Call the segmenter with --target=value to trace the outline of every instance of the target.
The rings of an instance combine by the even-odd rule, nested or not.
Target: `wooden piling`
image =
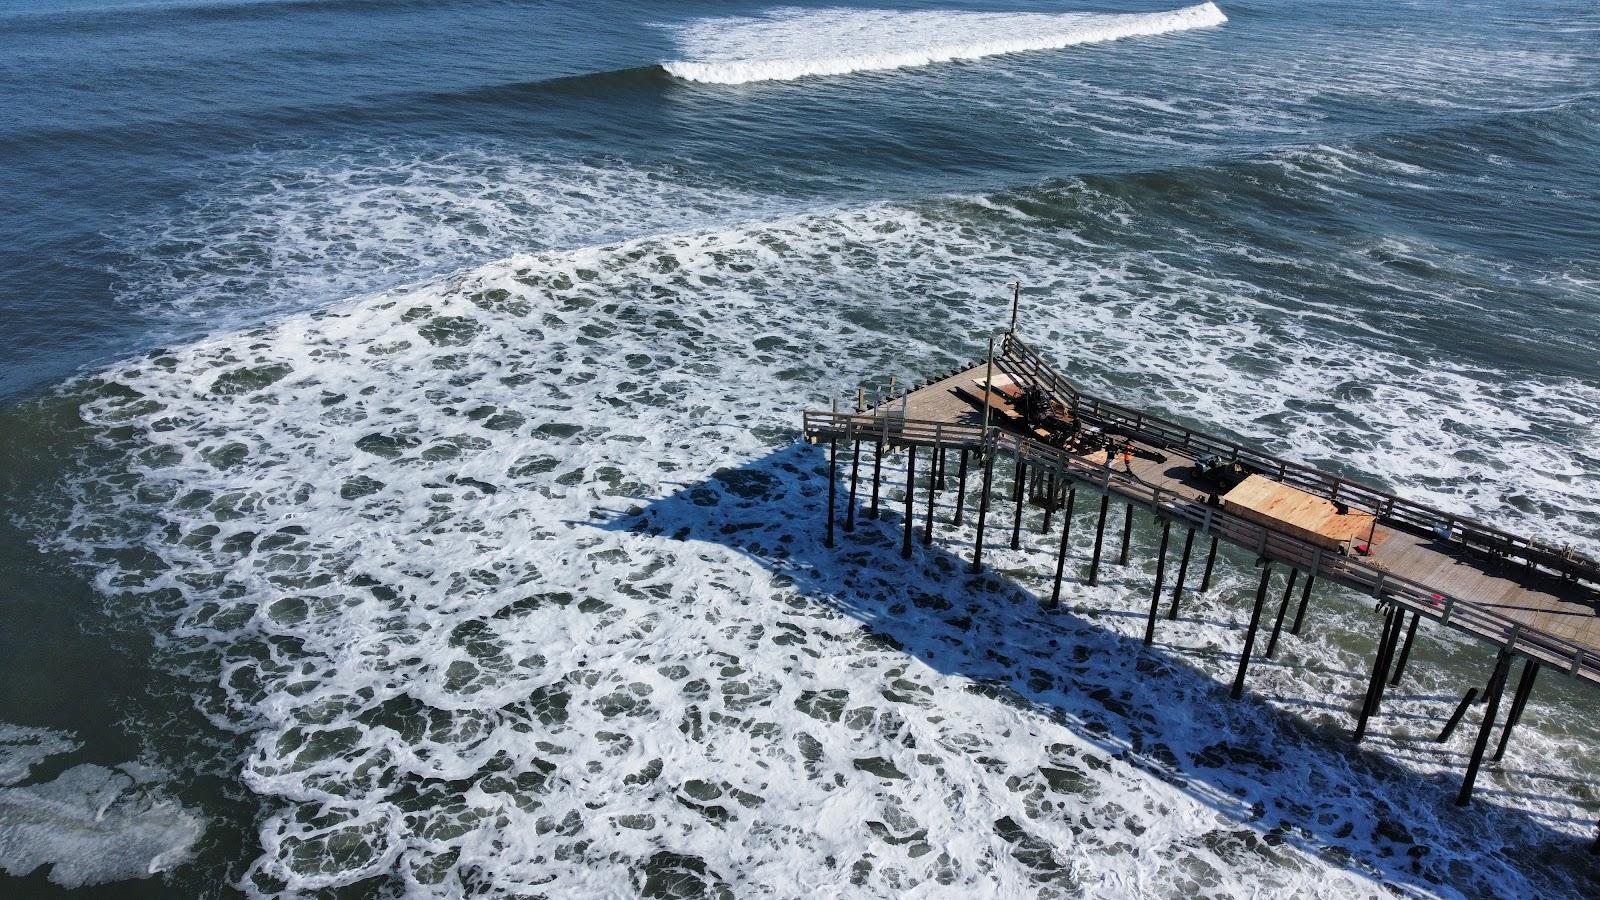
[[[861,442],[859,438],[852,439],[853,447],[849,494],[844,527],[845,532],[853,532],[855,526],[856,506]]]
[[[1168,618],[1174,620],[1178,618],[1180,601],[1188,568],[1189,560],[1196,531],[1191,527],[1187,531],[1173,593]]]
[[[1392,606],[1385,612],[1384,624],[1375,650],[1372,671],[1358,716],[1358,721],[1352,739],[1358,743],[1363,739],[1369,719],[1379,709],[1382,688],[1387,679],[1389,662],[1394,641],[1404,620],[1404,611]]]
[[[1512,654],[1508,648],[1502,648],[1498,654],[1495,668],[1487,690],[1487,707],[1469,761],[1462,785],[1455,804],[1464,807],[1469,804],[1475,783],[1491,733],[1494,728],[1500,702],[1508,675]]]
[[[1302,591],[1300,602],[1298,606],[1293,626],[1290,631],[1291,635],[1300,636],[1304,623],[1309,600],[1316,578],[1315,570],[1308,572]]]
[[[1144,639],[1144,644],[1149,645],[1153,642],[1160,603],[1165,571],[1166,558],[1170,535],[1171,520],[1162,516],[1161,521],[1162,528],[1160,544],[1157,557],[1157,565],[1150,607]]]
[[[1092,586],[1097,584],[1098,573],[1102,552],[1105,527],[1110,501],[1109,494],[1101,494],[1095,541],[1088,580],[1088,584]]]
[[[1063,524],[1053,588],[1049,604],[1050,608],[1054,608],[1058,605],[1064,569],[1064,565],[1068,549],[1075,501],[1075,486],[1068,489],[1067,497],[1063,510]]]
[[[980,496],[978,519],[971,571],[975,574],[981,570],[981,560],[984,532],[992,484],[993,462],[993,448],[985,446],[980,450],[984,459],[984,471]]]
[[[957,494],[952,524],[958,527],[963,524],[965,488],[967,476],[968,456],[968,450],[963,448],[959,453]]]
[[[1406,667],[1417,632],[1420,619],[1420,613],[1412,612],[1409,626],[1389,683],[1393,686],[1399,686]]]
[[[915,444],[907,446],[907,465],[906,488],[904,523],[904,533],[901,551],[902,558],[910,558],[912,551],[912,536],[914,517],[913,503],[914,499],[914,473],[917,448]]]
[[[1048,534],[1055,507],[1055,502],[1057,495],[1056,473],[1052,471],[1045,474],[1044,513],[1040,534]]]
[[[1493,761],[1500,761],[1503,757],[1513,730],[1519,723],[1536,678],[1542,666],[1537,660],[1529,659],[1525,663],[1514,696],[1513,703],[1502,731],[1496,751],[1492,757]]]
[[[1020,537],[1025,501],[1025,495],[1026,485],[1025,478],[1027,466],[1019,450],[1015,464],[1014,517],[1010,547],[1014,550],[1020,549]]]
[[[881,436],[875,442],[871,500],[869,510],[869,518],[875,520],[879,518],[880,509],[879,505],[881,478],[881,469],[884,446],[884,441]]]
[[[1470,706],[1474,704],[1479,693],[1479,688],[1473,687],[1467,691],[1435,740],[1438,743],[1444,743],[1448,740]]]
[[[1275,655],[1275,651],[1291,600],[1299,570],[1291,567],[1283,593],[1265,654],[1265,658],[1272,659]]]
[[[1126,505],[1124,526],[1122,535],[1119,558],[1119,564],[1125,566],[1129,563],[1131,534],[1133,525],[1134,511],[1133,504]]]
[[[837,439],[830,439],[829,462],[828,504],[826,519],[826,533],[824,547],[831,548],[835,546],[834,534],[835,530],[835,516],[837,481]]]
[[[1271,574],[1271,562],[1263,558],[1259,560],[1262,572],[1241,656],[1240,664],[1231,691],[1231,696],[1235,699],[1241,699],[1243,692],[1247,670],[1265,602]]]
[[[1213,533],[1211,540],[1204,568],[1199,592],[1204,593],[1208,590],[1211,580],[1218,548],[1219,540],[1218,536]]]
[[[928,482],[926,512],[922,540],[923,545],[931,545],[933,536],[935,496],[938,490],[939,472],[938,458],[942,448],[936,445],[933,450],[933,458],[930,462],[930,470]]]

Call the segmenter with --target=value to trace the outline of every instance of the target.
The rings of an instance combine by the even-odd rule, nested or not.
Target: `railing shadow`
[[[956,556],[936,536],[949,526],[949,502],[940,508],[932,545],[921,543],[927,500],[921,454],[913,510],[913,559],[900,559],[904,506],[887,501],[905,481],[904,468],[885,461],[883,517],[876,522],[866,518],[867,487],[858,493],[856,532],[843,532],[850,464],[847,447],[839,450],[836,547],[825,547],[823,533],[828,490],[828,448],[795,443],[629,510],[602,513],[597,527],[671,540],[722,545],[759,562],[810,600],[842,612],[935,671],[972,681],[971,690],[1068,728],[1101,751],[1177,788],[1235,824],[1323,859],[1355,860],[1367,875],[1430,894],[1442,883],[1407,845],[1386,844],[1381,826],[1373,836],[1351,835],[1347,819],[1308,815],[1286,785],[1274,786],[1285,766],[1255,749],[1262,739],[1234,743],[1235,726],[1259,729],[1262,715],[1227,699],[1227,687],[1158,643],[1151,647],[1065,610],[1045,610],[1030,589],[987,569],[970,575],[970,543]],[[1328,758],[1322,775],[1342,780],[1351,797],[1369,793],[1380,818],[1394,811],[1382,798],[1402,789],[1433,808],[1428,818],[1446,826],[1455,814],[1452,788],[1403,767],[1381,753],[1315,732],[1293,717],[1275,713],[1265,717],[1278,756],[1318,754]],[[1469,848],[1478,829],[1504,829],[1540,844],[1575,845],[1571,833],[1552,828],[1543,815],[1480,801],[1459,814],[1471,823],[1447,837]],[[1109,660],[1132,660],[1140,697],[1082,689],[1073,677]],[[986,543],[992,546],[1010,540],[1009,482],[996,471]],[[1214,742],[1198,751],[1173,750],[1163,732],[1191,728],[1198,717],[1213,729]],[[1151,698],[1209,696],[1213,704],[1145,704]],[[862,484],[870,485],[869,444],[862,460]],[[967,489],[974,494],[982,475],[974,468]],[[1579,877],[1600,880],[1600,862]],[[968,493],[967,521],[975,515],[976,500]],[[883,590],[884,579],[899,579],[898,589]]]

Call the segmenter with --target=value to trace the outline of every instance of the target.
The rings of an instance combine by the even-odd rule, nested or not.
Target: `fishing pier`
[[[1219,546],[1223,541],[1253,554],[1261,572],[1230,693],[1242,698],[1254,656],[1273,657],[1284,634],[1301,636],[1317,583],[1332,582],[1372,596],[1383,617],[1365,695],[1353,713],[1353,740],[1361,741],[1388,688],[1400,684],[1420,625],[1453,629],[1498,649],[1486,688],[1468,690],[1437,737],[1446,741],[1474,701],[1486,705],[1456,802],[1466,806],[1486,755],[1500,760],[1540,673],[1545,669],[1600,685],[1600,563],[1589,558],[1085,393],[1018,337],[1014,323],[985,360],[867,407],[859,394],[855,411],[806,411],[804,437],[830,449],[826,544],[833,547],[837,529],[853,531],[858,515],[879,516],[882,481],[901,477],[884,469],[887,451],[905,453],[902,556],[934,540],[934,495],[956,483],[952,525],[973,524],[972,572],[981,570],[986,542],[999,539],[1020,550],[1025,507],[1042,508],[1045,533],[1058,512],[1062,518],[1049,609],[1059,604],[1075,509],[1080,499],[1096,505],[1094,543],[1085,579],[1095,585],[1108,556],[1127,565],[1136,509],[1152,513],[1161,537],[1143,636],[1146,645],[1155,641],[1162,619],[1177,619],[1186,586],[1209,589]],[[1287,570],[1287,585],[1272,610],[1268,584],[1276,566]],[[995,485],[995,462],[1010,461],[1010,485]],[[993,521],[994,493],[1006,490],[1005,519]],[[919,463],[931,476],[920,499],[915,491]],[[1520,662],[1509,704],[1502,701]]]

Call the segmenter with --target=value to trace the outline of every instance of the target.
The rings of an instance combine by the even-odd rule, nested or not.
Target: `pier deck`
[[[1359,741],[1369,717],[1377,712],[1386,683],[1398,683],[1420,621],[1430,621],[1465,633],[1500,649],[1485,697],[1489,705],[1459,802],[1468,800],[1515,656],[1527,660],[1495,758],[1499,758],[1538,672],[1543,666],[1600,685],[1600,562],[1518,535],[1081,392],[1012,333],[1006,335],[994,360],[987,423],[983,414],[987,363],[964,368],[860,412],[806,412],[806,438],[835,446],[884,448],[933,448],[937,478],[945,479],[944,455],[960,452],[962,480],[955,503],[961,509],[968,455],[984,467],[973,566],[980,565],[994,459],[1014,459],[1012,546],[1017,546],[1023,503],[1068,511],[1079,489],[1102,496],[1090,584],[1100,565],[1108,502],[1114,498],[1129,505],[1121,552],[1125,563],[1133,508],[1150,509],[1161,523],[1163,539],[1145,642],[1155,635],[1169,532],[1174,524],[1188,529],[1170,616],[1175,616],[1195,534],[1211,536],[1212,559],[1220,540],[1254,551],[1263,572],[1233,694],[1241,695],[1273,563],[1306,575],[1291,634],[1299,634],[1314,582],[1326,579],[1369,594],[1387,611],[1371,680],[1355,734]],[[1351,520],[1367,523],[1367,534],[1332,544],[1327,536],[1223,502],[1219,486],[1195,470],[1201,457],[1237,466],[1260,498],[1263,478],[1279,484],[1285,508],[1307,508],[1303,495],[1321,498]],[[1032,387],[1049,397],[1073,438],[1025,424],[1017,394]],[[1291,598],[1284,593],[1267,653],[1276,645]],[[908,493],[903,554],[910,554],[914,513]],[[1440,736],[1448,736],[1476,692],[1474,688]],[[927,505],[923,542],[933,538],[932,504]],[[1048,603],[1059,597],[1062,566],[1058,560],[1055,591]],[[829,505],[829,540],[832,545],[833,505]],[[1394,659],[1402,630],[1406,632],[1404,647]]]

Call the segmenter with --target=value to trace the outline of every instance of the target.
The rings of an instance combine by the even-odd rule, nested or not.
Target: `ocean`
[[[969,576],[971,521],[901,561],[897,481],[885,490],[886,514],[825,549],[826,452],[798,441],[800,412],[928,378],[980,358],[1022,284],[1019,332],[1090,390],[1590,554],[1600,548],[1600,9],[1586,0],[1313,0],[788,3],[525,0],[10,0],[0,8],[0,823],[0,896],[1031,897],[1591,897],[1600,892],[1600,765],[1594,689],[1553,672],[1542,678],[1504,760],[1484,767],[1472,807],[1452,805],[1480,711],[1442,745],[1432,739],[1462,693],[1488,678],[1489,649],[1430,626],[1365,742],[1348,741],[1381,621],[1368,597],[1320,586],[1303,636],[1252,667],[1246,701],[1226,697],[1257,576],[1248,554],[1224,553],[1213,586],[1140,647],[1158,532],[1140,520],[1131,564],[1083,579],[1093,517],[1082,503],[1061,610],[1045,611],[1055,539],[1037,534]]]

